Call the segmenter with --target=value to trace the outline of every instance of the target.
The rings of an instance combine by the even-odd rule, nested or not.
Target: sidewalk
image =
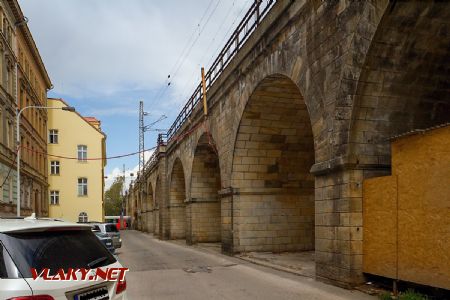
[[[281,253],[263,252],[251,252],[233,255],[234,257],[259,265],[301,276],[313,278],[315,277],[315,270],[314,251],[303,251],[301,252],[285,252]],[[211,253],[221,254],[221,243],[199,243],[192,246]],[[185,240],[173,240],[172,242],[182,245],[186,245]]]

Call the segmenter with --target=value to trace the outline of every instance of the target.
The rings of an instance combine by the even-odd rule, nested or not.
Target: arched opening
[[[86,212],[81,212],[78,217],[78,222],[81,223],[87,223],[88,221],[88,216]]]
[[[153,219],[154,235],[159,236],[161,232],[160,227],[161,229],[160,220],[160,210],[162,202],[163,190],[162,192],[161,180],[159,176],[158,177],[156,181],[155,195],[153,205]]]
[[[133,223],[133,229],[138,229],[138,218],[137,207],[138,203],[137,200],[136,191],[133,191],[133,207],[132,205],[133,213],[133,220],[132,225]]]
[[[448,67],[448,46],[450,42],[448,31],[448,8],[446,3],[433,1],[413,2],[394,1],[389,4],[379,24],[366,57],[359,80],[353,112],[350,138],[352,153],[360,164],[371,164],[390,165],[390,137],[416,129],[422,129],[450,121],[450,101]]]
[[[154,200],[153,199],[153,189],[151,183],[149,183],[147,187],[146,196],[146,200],[147,210],[146,215],[147,231],[151,233],[155,232],[154,231],[153,208],[154,210],[153,204]]]
[[[140,231],[144,230],[143,229],[143,214],[142,205],[142,201],[141,196],[142,198],[141,192],[138,188],[137,193],[137,201],[138,207],[137,205],[138,218],[137,229]]]
[[[177,158],[173,166],[170,182],[170,191],[169,195],[170,199],[169,211],[170,219],[170,239],[184,239],[186,236],[186,218],[185,201],[186,197],[185,184],[185,179],[183,167],[181,161]]]
[[[221,188],[221,183],[219,161],[215,144],[211,136],[205,133],[200,138],[194,153],[191,180],[190,197],[187,209],[187,218],[188,222],[186,239],[188,243],[205,242],[221,242],[221,205],[218,197],[218,193]]]
[[[239,252],[268,251],[273,252],[302,251],[315,250],[314,221],[314,176],[309,172],[314,162],[314,141],[308,111],[302,95],[296,85],[287,77],[280,75],[274,75],[266,78],[259,84],[250,97],[243,113],[238,130],[233,159],[232,174],[232,186],[238,190],[239,196],[234,205],[234,210],[240,213],[234,216],[234,251]],[[308,257],[312,260],[314,253],[311,251]]]
[[[450,42],[447,3],[436,1],[390,1],[380,21],[367,53],[358,82],[352,115],[352,121],[350,129],[350,154],[361,171],[356,182],[361,188],[360,198],[352,198],[353,204],[350,212],[355,216],[354,227],[364,224],[364,228],[357,237],[361,245],[351,252],[361,257],[360,264],[363,272],[371,273],[366,268],[374,258],[367,258],[378,252],[370,248],[370,242],[387,228],[395,228],[394,232],[388,232],[387,236],[392,237],[389,243],[397,246],[389,251],[394,256],[384,255],[397,262],[392,270],[393,278],[405,280],[399,276],[406,261],[403,257],[420,257],[421,253],[428,253],[433,250],[437,257],[444,256],[444,252],[439,253],[439,246],[432,241],[424,243],[416,233],[413,238],[404,239],[401,232],[425,233],[422,228],[438,228],[442,226],[438,217],[432,216],[435,223],[408,211],[409,206],[419,215],[427,216],[430,208],[439,201],[426,203],[426,197],[416,197],[421,203],[409,203],[405,206],[400,199],[408,199],[406,195],[414,195],[423,188],[419,185],[411,184],[421,167],[405,172],[406,181],[396,174],[390,178],[395,182],[394,186],[405,187],[408,191],[403,197],[401,189],[390,190],[388,194],[381,181],[389,180],[389,176],[371,181],[377,185],[373,195],[394,195],[394,199],[381,203],[370,199],[370,186],[363,187],[362,181],[368,178],[389,175],[397,171],[390,168],[393,159],[391,155],[391,137],[415,130],[425,129],[450,122],[450,105],[448,55]],[[379,216],[377,212],[393,212],[393,216],[382,223],[377,222]],[[401,148],[405,150],[415,144],[411,140],[404,143]],[[380,270],[386,270],[388,264],[376,260]],[[398,245],[407,250],[398,256]],[[418,273],[407,266],[408,274]],[[426,157],[439,161],[432,153]],[[435,170],[435,178],[439,181],[439,171]],[[428,272],[425,268],[420,272],[422,277]],[[377,243],[378,249],[386,248],[383,244]],[[416,159],[423,165],[428,164],[424,160]],[[402,161],[406,156],[404,151],[400,156]],[[394,168],[408,164],[400,162]],[[412,151],[420,154],[420,147]],[[387,209],[386,202],[394,206]],[[429,267],[436,273],[430,262]],[[401,214],[395,213],[399,207]],[[372,211],[368,207],[377,207]],[[402,220],[402,214],[408,218]]]

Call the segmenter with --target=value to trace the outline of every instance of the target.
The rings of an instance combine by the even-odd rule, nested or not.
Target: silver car
[[[110,236],[113,242],[114,249],[121,248],[122,243],[122,239],[121,239],[119,230],[117,229],[116,224],[110,223],[94,223],[96,224],[92,224],[93,230],[94,231],[99,231]]]
[[[101,243],[90,230],[90,226],[47,219],[41,219],[34,217],[8,219],[0,218],[0,299],[52,299],[56,300],[79,299],[93,299],[92,294],[97,299],[126,300],[126,281],[88,280],[79,279],[48,281],[41,278],[33,279],[32,269],[39,274],[46,268],[51,279],[60,269],[66,273],[71,269],[122,268],[122,266],[116,259]]]

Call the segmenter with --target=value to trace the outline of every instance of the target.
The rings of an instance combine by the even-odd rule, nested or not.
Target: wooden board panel
[[[393,143],[393,154],[396,159],[394,163],[394,171],[398,178],[398,221],[398,273],[399,279],[426,285],[450,289],[450,127],[435,130],[425,135],[418,135]]]
[[[364,199],[363,204],[364,239],[363,248],[363,272],[393,278],[397,276],[396,272],[397,256],[396,258],[397,246],[397,215],[396,211],[397,203],[397,181],[395,176],[384,176],[365,180],[363,186],[363,195]]]

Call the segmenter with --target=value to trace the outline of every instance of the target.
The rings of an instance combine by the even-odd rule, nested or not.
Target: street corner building
[[[24,16],[16,0],[0,0],[0,145],[0,216],[15,216],[17,212],[17,176],[16,169],[17,163],[16,130],[17,111],[28,106],[46,106],[47,98],[47,91],[53,87],[31,33],[27,25],[27,20]],[[22,156],[20,161],[21,173],[20,187],[21,215],[28,215],[34,212],[38,216],[48,216],[48,189],[46,165],[46,130],[48,117],[46,110],[26,109],[20,120],[20,149]]]
[[[51,109],[47,112],[49,116],[48,129],[48,151],[49,157],[48,161],[49,195],[50,199],[49,216],[53,218],[58,218],[68,221],[78,222],[99,221],[104,221],[104,204],[103,200],[104,190],[104,168],[106,164],[106,136],[101,130],[100,121],[93,117],[84,117],[76,112],[65,111],[60,109]],[[61,108],[68,106],[62,99],[48,98],[48,107]]]

